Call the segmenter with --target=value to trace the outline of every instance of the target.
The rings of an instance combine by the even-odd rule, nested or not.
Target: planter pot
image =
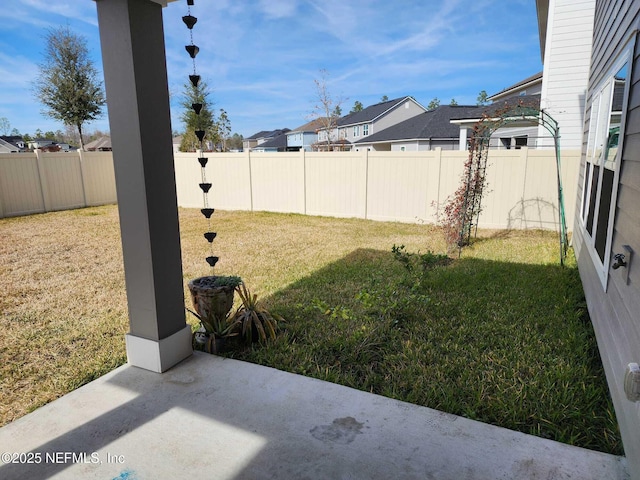
[[[199,330],[193,333],[193,345],[194,349],[203,351],[208,353],[217,354],[221,352],[225,346],[226,340],[225,338],[216,337],[213,335],[204,331],[204,328],[200,328]]]
[[[207,318],[211,315],[220,320],[224,319],[232,308],[234,300],[234,287],[230,286],[214,286],[215,282],[218,277],[212,276],[205,276],[190,281],[188,285],[191,295],[193,305],[196,312],[203,318]]]

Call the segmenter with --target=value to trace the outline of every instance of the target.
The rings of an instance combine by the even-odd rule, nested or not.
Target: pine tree
[[[194,151],[200,148],[200,143],[195,134],[196,130],[205,130],[205,143],[212,148],[220,142],[220,138],[216,122],[212,110],[213,104],[210,98],[210,94],[208,86],[202,79],[195,87],[191,82],[184,85],[183,98],[181,104],[184,109],[181,119],[185,126],[185,131],[180,148],[181,151]],[[202,105],[198,115],[193,107],[194,103]]]

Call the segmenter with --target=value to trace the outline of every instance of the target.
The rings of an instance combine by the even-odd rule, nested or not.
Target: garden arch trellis
[[[460,218],[457,243],[459,249],[464,245],[469,243],[473,227],[477,231],[483,192],[486,184],[485,175],[489,150],[489,142],[493,133],[506,125],[525,126],[539,125],[545,128],[551,135],[554,141],[556,164],[559,222],[560,265],[564,265],[568,247],[568,240],[561,174],[561,162],[559,144],[559,125],[544,109],[522,103],[513,106],[505,106],[490,115],[486,115],[474,125],[472,135],[469,142],[469,157],[465,167],[462,190],[457,193],[462,193],[461,199],[462,203],[459,210]]]

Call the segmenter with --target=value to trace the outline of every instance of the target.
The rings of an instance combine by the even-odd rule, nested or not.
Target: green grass
[[[240,276],[273,312],[286,317],[276,341],[251,347],[235,345],[225,355],[337,383],[575,445],[620,455],[623,451],[574,260],[565,269],[557,266],[557,236],[551,232],[480,232],[477,240],[451,263],[441,262],[423,271],[418,263],[423,257],[409,253],[446,250],[439,231],[432,226],[262,213],[216,211],[212,220],[218,235],[213,247],[221,259],[215,273]],[[128,328],[117,209],[111,206],[0,220],[0,424],[4,424],[126,362],[123,336]],[[210,272],[203,258],[209,253],[203,234],[207,226],[198,210],[180,209],[180,217],[185,293],[187,280]],[[397,256],[392,253],[392,245],[407,245]],[[414,267],[409,271],[399,259]],[[195,329],[194,318],[186,317]]]

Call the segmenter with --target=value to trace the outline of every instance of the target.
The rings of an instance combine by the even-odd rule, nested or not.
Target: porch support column
[[[463,151],[467,150],[467,148],[468,128],[465,126],[460,126],[459,143],[459,151]]]
[[[151,0],[96,0],[100,34],[118,200],[130,326],[130,332],[125,336],[129,364],[156,372],[163,372],[192,354],[190,328],[185,321],[181,256],[166,65],[161,3]]]

